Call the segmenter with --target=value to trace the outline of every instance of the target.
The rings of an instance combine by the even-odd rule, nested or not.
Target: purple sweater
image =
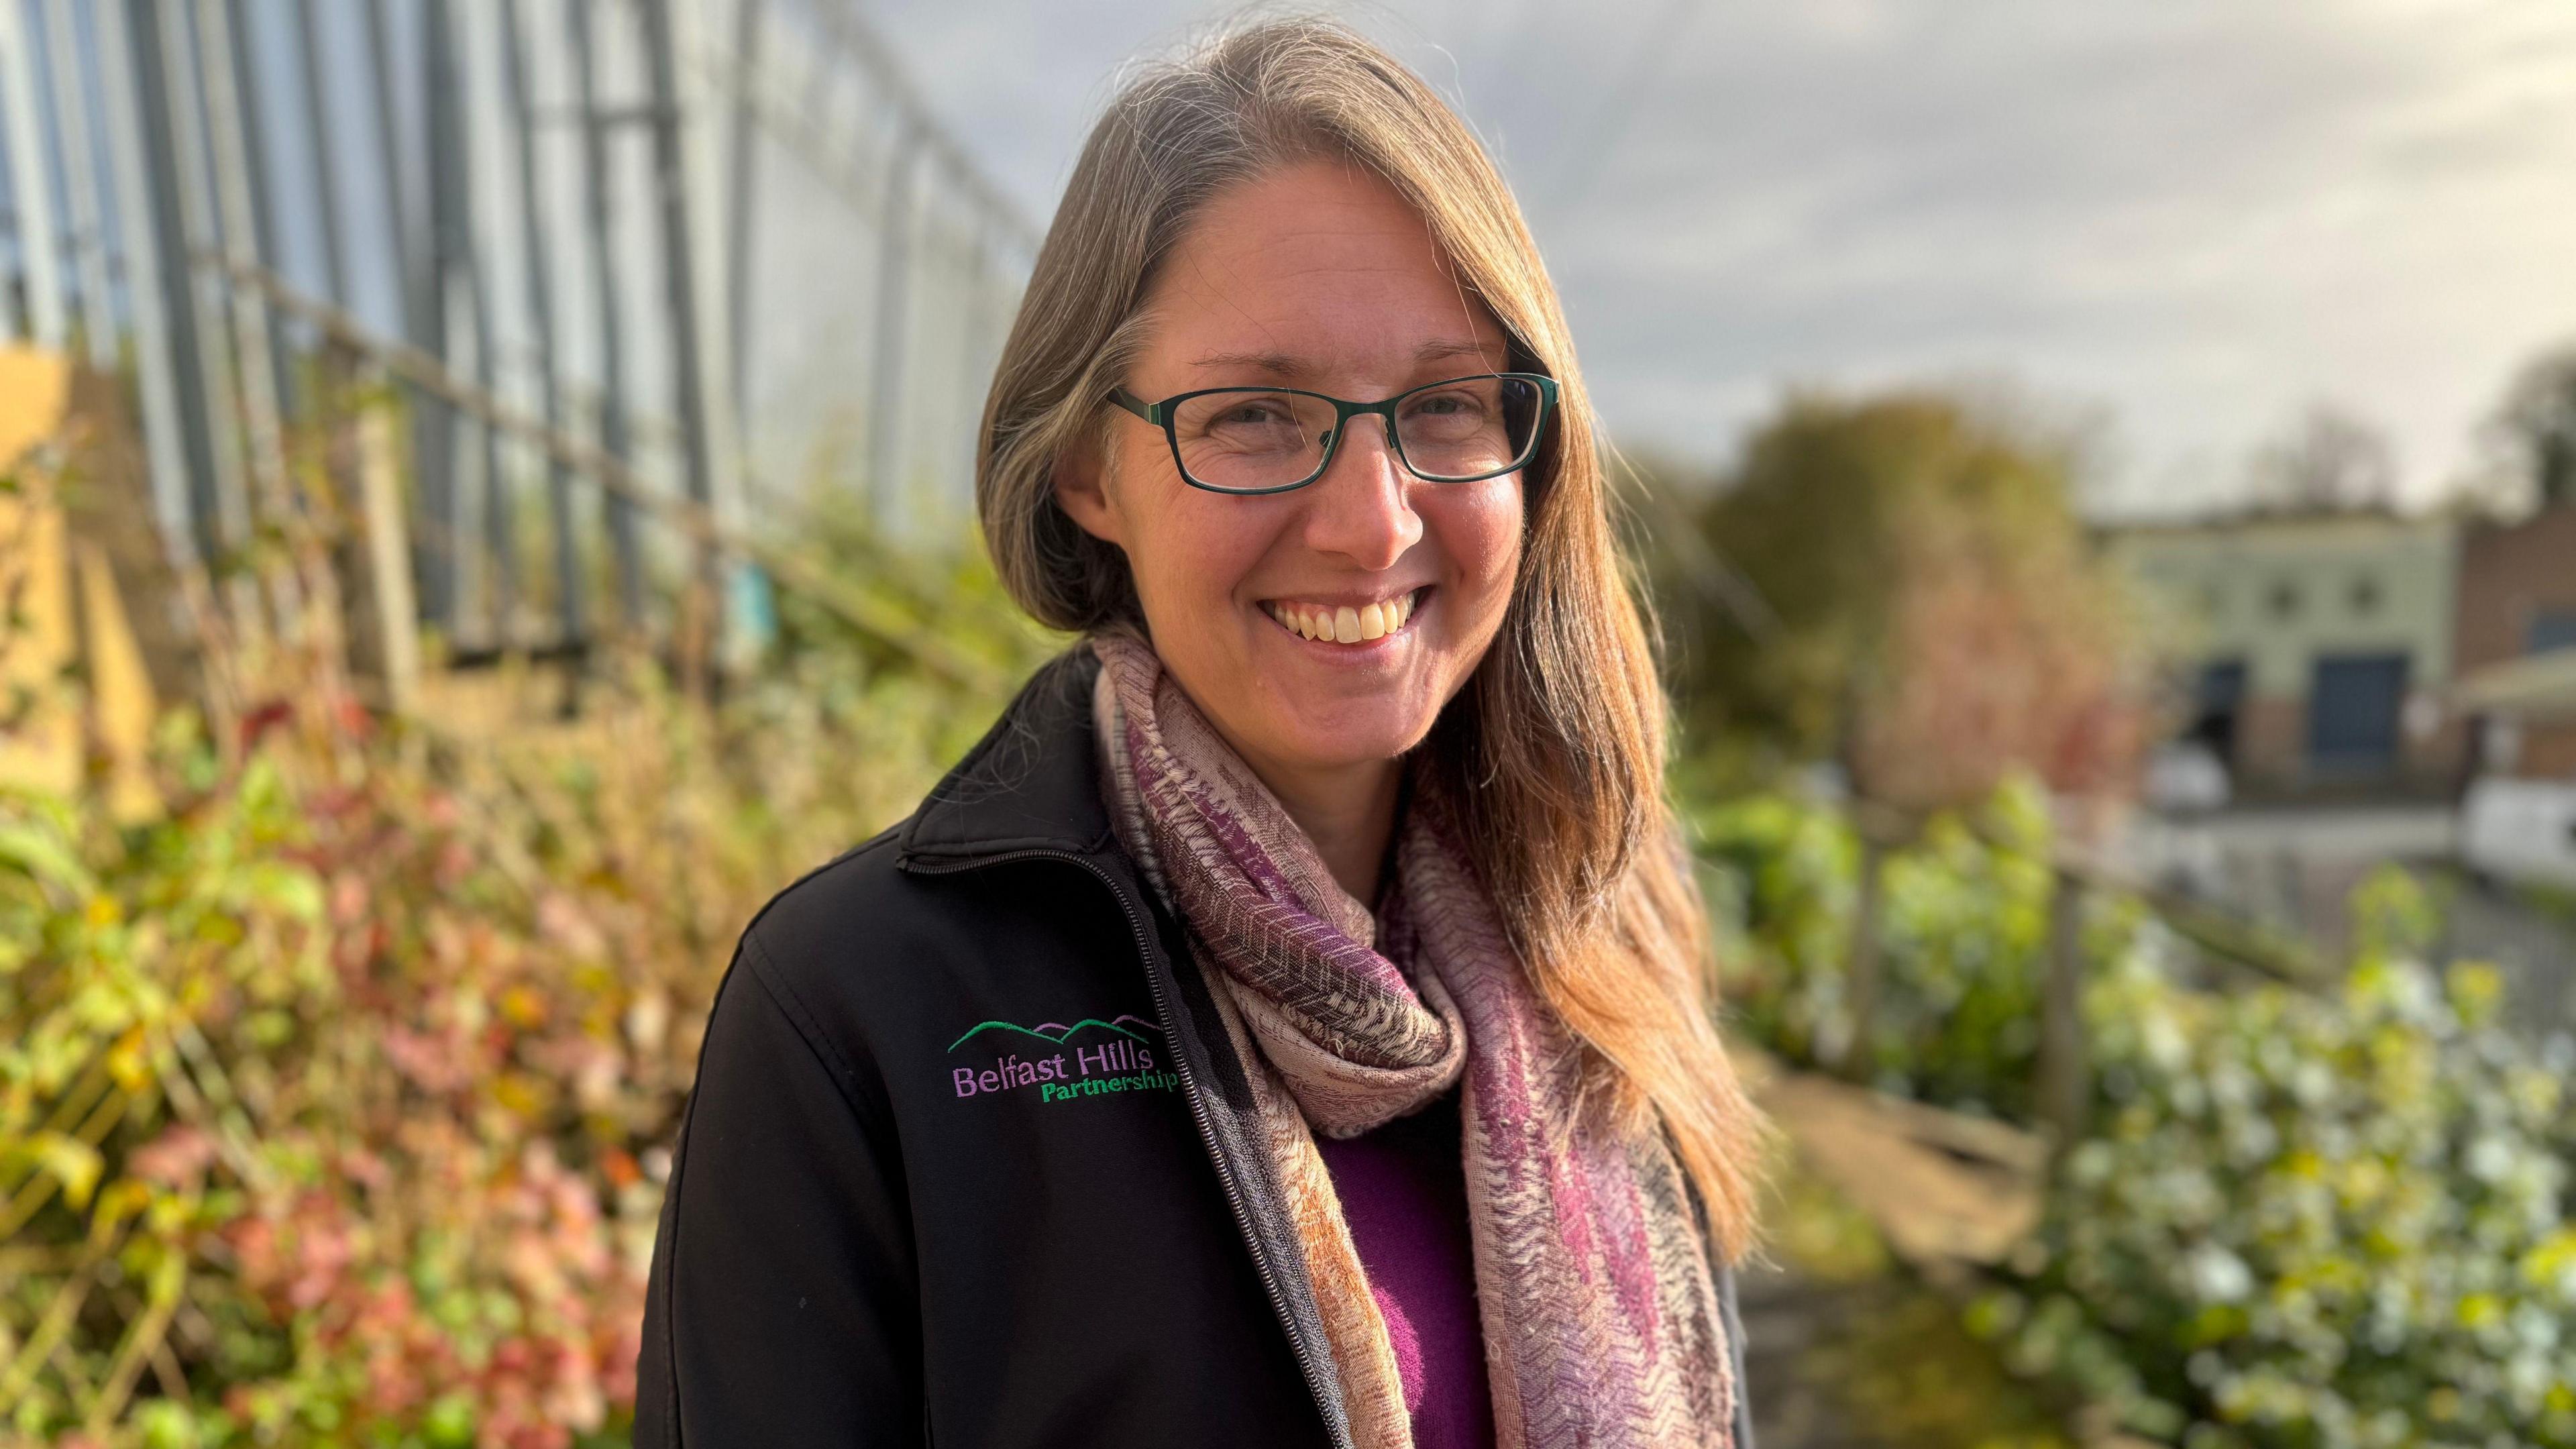
[[[1464,1188],[1458,1098],[1454,1090],[1423,1110],[1347,1141],[1316,1138],[1370,1285],[1390,1332],[1417,1449],[1491,1449],[1495,1441],[1489,1386],[1474,1287],[1474,1271]]]

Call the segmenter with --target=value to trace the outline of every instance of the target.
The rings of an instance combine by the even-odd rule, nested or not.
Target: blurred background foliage
[[[1699,784],[1732,789],[1814,761],[1834,761],[1861,796],[1913,812],[1978,801],[2021,768],[2063,792],[2118,790],[2131,778],[2154,721],[2150,652],[2120,580],[2090,549],[2074,508],[2084,437],[1997,397],[1927,390],[1850,397],[1813,390],[1792,394],[1750,433],[1736,464],[1703,480],[1649,469],[1641,484],[1678,526],[1644,535],[1675,659],[1676,695]],[[1733,588],[1709,588],[1712,569],[1732,576]]]
[[[2563,1096],[2572,1061],[2563,1039],[2536,1044],[2503,1029],[2496,973],[2475,963],[2428,963],[2435,908],[2422,883],[2392,867],[2355,893],[2355,953],[2339,983],[2314,992],[2275,982],[2195,982],[2187,943],[2136,901],[2100,897],[2084,925],[2085,1012],[2097,1074],[2090,1133],[2057,1158],[2039,1231],[1966,1315],[2015,1370],[2074,1388],[2146,1439],[2197,1446],[2576,1444],[2576,1234],[2563,1207],[2576,1133]],[[1946,812],[1886,861],[1882,994],[1865,1060],[1879,1089],[2016,1122],[2029,1122],[2052,830],[2026,778],[1969,812]],[[1784,791],[1733,797],[1695,812],[1721,931],[1728,1021],[1748,1038],[1805,1067],[1837,1067],[1852,1027],[1842,993],[1861,850],[1848,815],[1833,802]]]
[[[114,1445],[324,1444],[554,1446],[624,1442],[643,1290],[671,1137],[694,1069],[700,1029],[740,925],[778,887],[903,815],[1049,647],[974,563],[934,571],[865,570],[884,607],[910,610],[958,656],[988,663],[993,686],[960,684],[850,630],[839,614],[787,604],[774,657],[708,701],[675,692],[660,661],[641,654],[593,667],[570,720],[472,733],[372,716],[276,653],[235,720],[178,709],[160,723],[150,764],[163,808],[140,822],[113,817],[99,788],[0,793],[0,1442]],[[802,535],[852,560],[872,557],[864,529],[818,517]],[[70,677],[21,706],[52,708],[80,693]]]

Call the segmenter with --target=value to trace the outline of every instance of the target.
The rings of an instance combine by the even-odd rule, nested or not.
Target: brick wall
[[[2473,525],[2463,533],[2455,649],[2456,669],[2460,675],[2525,654],[2532,619],[2543,610],[2576,612],[2576,506],[2561,505],[2514,526]],[[2529,778],[2576,777],[2576,721],[2526,723],[2514,773]]]

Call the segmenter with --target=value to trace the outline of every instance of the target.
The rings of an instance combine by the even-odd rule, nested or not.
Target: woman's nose
[[[1343,557],[1364,570],[1388,569],[1423,536],[1424,524],[1409,502],[1410,475],[1394,455],[1383,426],[1365,426],[1376,419],[1353,418],[1326,473],[1303,491],[1310,501],[1305,530],[1306,543],[1318,551]]]

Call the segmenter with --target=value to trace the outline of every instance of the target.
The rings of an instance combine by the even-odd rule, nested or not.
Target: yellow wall
[[[0,623],[0,690],[7,691],[8,726],[0,736],[0,781],[69,794],[83,784],[85,741],[93,733],[111,763],[106,785],[115,814],[130,819],[150,814],[159,805],[143,763],[158,704],[105,553],[95,544],[70,536],[52,489],[52,462],[44,445],[59,437],[70,378],[64,359],[32,349],[0,347],[0,474],[16,484],[0,496],[0,607],[11,612]],[[77,661],[84,664],[90,685],[84,697],[65,688],[66,671]]]

